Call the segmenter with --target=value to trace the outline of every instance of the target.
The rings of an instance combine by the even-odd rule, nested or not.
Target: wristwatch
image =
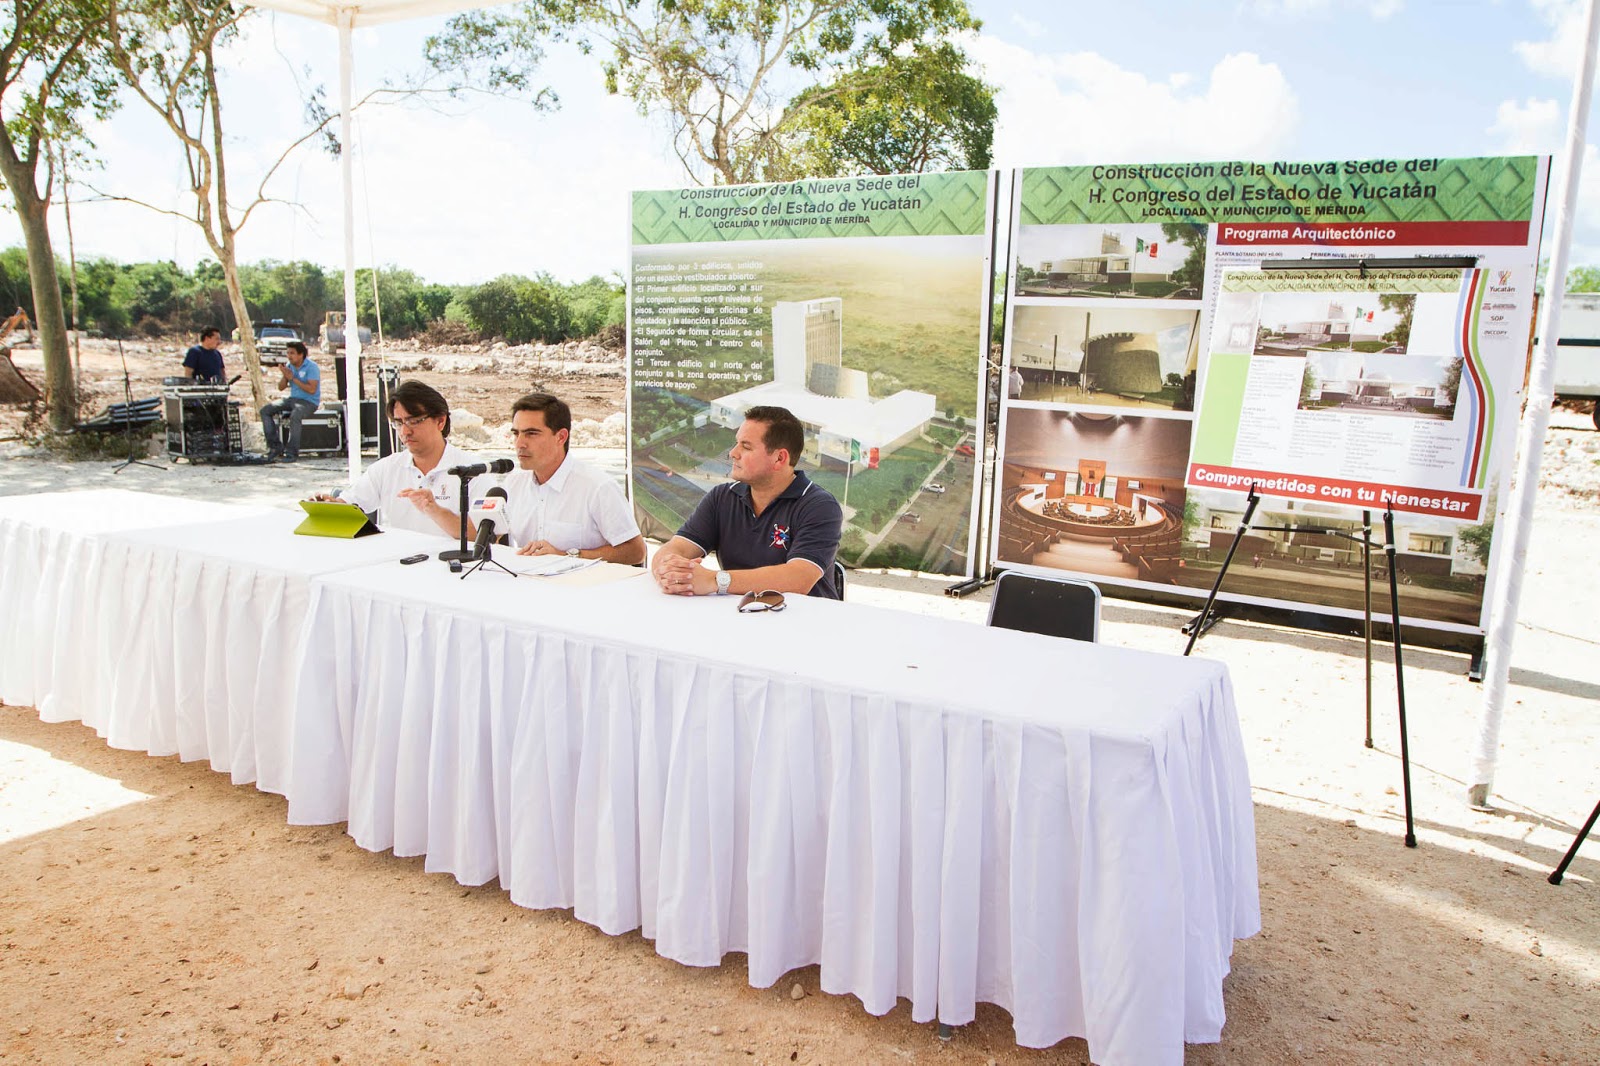
[[[580,549],[575,547],[566,550],[565,554],[569,557],[574,558],[578,558],[580,555]]]
[[[730,593],[731,579],[731,573],[725,570],[719,570],[716,574],[716,591],[717,595],[726,595]]]

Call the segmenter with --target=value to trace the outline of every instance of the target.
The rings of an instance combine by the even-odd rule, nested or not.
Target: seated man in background
[[[288,396],[264,406],[259,409],[270,461],[283,460],[289,462],[298,461],[303,419],[317,409],[320,403],[320,371],[314,362],[309,359],[307,346],[298,340],[288,342],[286,349],[287,362],[279,366],[280,376],[279,389],[288,389]],[[281,447],[280,419],[287,415],[290,425],[286,448]]]
[[[437,390],[419,380],[407,380],[391,393],[390,421],[405,449],[375,461],[347,488],[334,495],[318,494],[312,498],[323,500],[341,499],[369,512],[379,511],[379,525],[456,538],[459,530],[459,478],[446,473],[451,468],[476,463],[475,457],[449,443],[450,419],[448,402]]]
[[[220,328],[208,327],[202,331],[198,343],[187,350],[183,364],[184,376],[199,384],[226,384],[226,377],[224,360],[220,351],[221,339]]]
[[[682,595],[730,594],[772,590],[838,599],[832,572],[842,530],[842,508],[832,496],[794,468],[804,446],[804,427],[785,407],[759,406],[748,409],[730,452],[732,482],[715,486],[701,501],[679,532],[657,552],[651,571],[663,593]],[[713,572],[700,562],[710,552],[716,552],[721,570]]]
[[[571,420],[569,405],[552,395],[532,392],[513,403],[512,429],[519,469],[506,478],[507,509],[512,541],[523,555],[557,554],[634,565],[645,561],[645,543],[626,499],[620,488],[602,471],[569,455]]]

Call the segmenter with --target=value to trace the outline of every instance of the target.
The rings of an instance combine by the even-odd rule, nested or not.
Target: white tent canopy
[[[361,345],[356,302],[351,109],[353,77],[352,32],[353,28],[497,5],[476,0],[368,0],[353,4],[322,0],[255,0],[255,7],[280,11],[327,23],[337,28],[339,48],[339,94],[344,256],[345,349],[346,375],[354,395],[359,395]],[[354,479],[360,472],[361,427],[359,402],[345,403],[345,430],[350,477]],[[379,413],[380,427],[384,412]]]
[[[356,3],[338,3],[331,0],[255,0],[253,6],[292,14],[338,26],[342,17],[348,17],[352,26],[365,26],[448,13],[474,8],[497,6],[494,2],[485,3],[480,0],[366,0]]]

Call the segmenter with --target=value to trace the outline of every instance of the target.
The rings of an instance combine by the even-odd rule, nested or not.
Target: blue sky
[[[1350,158],[1555,153],[1562,145],[1578,48],[1580,5],[1574,0],[1245,0],[1233,3],[972,1],[985,29],[967,45],[999,92],[996,167],[1158,160]],[[461,282],[544,271],[566,280],[626,270],[629,189],[686,186],[663,120],[638,115],[629,100],[605,96],[595,60],[555,47],[543,75],[562,98],[560,111],[541,114],[520,103],[497,100],[373,109],[361,116],[355,140],[358,260],[407,267],[434,281]],[[333,29],[288,15],[265,15],[228,58],[224,102],[233,188],[253,191],[264,169],[303,129],[294,74],[309,63],[335,99],[336,41]],[[240,234],[242,259],[310,259],[332,268],[342,261],[337,163],[305,151],[281,168],[268,193],[302,206],[265,205]],[[119,115],[94,133],[103,166],[82,178],[97,189],[183,210],[180,158],[156,120],[131,98]],[[174,259],[187,268],[210,253],[192,224],[127,204],[97,202],[79,186],[72,213],[78,254],[122,260]],[[419,63],[421,41],[443,21],[433,19],[356,31],[356,95]],[[1591,119],[1573,262],[1600,264],[1600,120]],[[22,243],[14,217],[0,213],[0,244]],[[51,220],[59,252],[67,251],[59,207]]]

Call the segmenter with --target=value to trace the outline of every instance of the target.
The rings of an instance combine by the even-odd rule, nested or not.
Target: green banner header
[[[1023,169],[1020,220],[1023,225],[1154,222],[1289,221],[1525,221],[1532,217],[1539,170],[1539,156],[1273,163],[1238,162],[1104,165]]]
[[[785,239],[904,236],[967,236],[984,234],[987,223],[987,171],[815,179],[760,185],[726,186],[634,192],[632,212],[632,238],[634,246]]]

